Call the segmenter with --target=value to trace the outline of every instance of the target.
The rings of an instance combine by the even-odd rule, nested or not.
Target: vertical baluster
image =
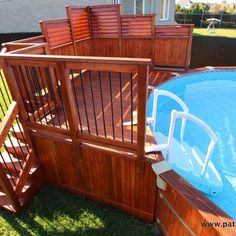
[[[26,93],[27,98],[29,102],[32,113],[33,119],[36,124],[36,119],[34,113],[33,105],[32,105],[30,96],[27,86],[25,79],[25,77],[23,73],[22,69],[19,65],[18,68],[20,73],[21,79],[22,80],[24,89]],[[18,87],[20,91],[20,87],[18,85]],[[16,76],[16,81],[18,80]]]
[[[15,187],[16,185],[16,183],[12,175],[12,174],[9,169],[2,154],[2,152],[0,152],[0,155],[3,162],[7,170],[8,174],[10,177],[14,185]]]
[[[38,104],[35,93],[36,93],[32,80],[31,75],[29,71],[29,69],[26,65],[24,68],[25,68],[26,74],[28,78],[29,86],[30,86],[31,94],[35,103],[36,113],[37,111],[38,117],[38,118],[41,124],[42,124],[42,122],[38,108]]]
[[[81,119],[80,111],[77,95],[75,82],[75,78],[73,74],[73,72],[71,69],[70,73],[72,77],[72,86],[74,91],[75,99],[77,110],[79,120],[81,133],[83,133],[83,131]]]
[[[14,169],[17,176],[19,177],[19,174],[14,163],[12,159],[11,154],[9,154],[8,150],[7,152],[7,148],[5,144],[6,143],[3,143],[4,149],[5,147],[6,153],[7,153],[10,160],[12,164]]]
[[[122,81],[122,75],[123,74],[119,73],[120,87],[120,106],[121,122],[121,129],[122,137],[122,141],[124,141],[124,134],[123,119],[123,95],[122,88],[123,90]]]
[[[89,121],[88,118],[88,114],[86,101],[85,96],[84,86],[83,77],[82,71],[80,69],[80,76],[81,84],[83,99],[85,111],[87,125],[88,129],[88,133],[91,134],[90,129]]]
[[[15,156],[17,159],[22,169],[23,169],[23,167],[21,161],[20,161],[16,151],[15,147],[13,143],[10,134],[9,136],[9,132],[8,135],[7,135],[13,149],[14,150]],[[0,107],[3,114],[5,117],[5,112],[2,106],[2,104],[0,104]],[[7,148],[4,142],[4,146],[7,152],[8,152]],[[0,118],[1,123],[2,121],[2,119]],[[11,160],[12,161],[11,157],[9,156]],[[23,151],[21,148],[22,152],[23,154]]]
[[[1,70],[0,73],[0,78],[2,82],[4,89],[8,99],[9,103],[12,101],[11,95],[10,95],[8,87],[4,78],[3,77]]]
[[[1,104],[1,107],[2,105],[5,106],[5,111],[4,110],[2,107],[3,113],[4,112],[9,108],[9,105],[7,103],[4,95],[1,87],[0,88],[0,94],[2,98],[2,102],[3,100],[4,104],[5,105]]]
[[[90,70],[89,72],[90,87],[90,89],[92,98],[93,110],[94,121],[95,125],[96,134],[98,137],[98,130],[97,126],[96,113],[94,101],[93,86],[92,75]]]
[[[99,81],[100,89],[101,103],[102,109],[103,123],[104,135],[106,138],[106,129],[105,118],[104,105],[103,94],[102,83],[102,79],[100,71],[98,71]]]
[[[39,81],[38,76],[36,70],[36,68],[34,67],[30,67],[30,71],[32,76],[33,81],[35,82],[35,87],[37,87],[38,92],[37,92],[39,96],[40,101],[43,113],[47,126],[48,124],[48,123],[45,110],[44,107],[44,103],[42,98],[42,94],[41,90],[42,91]]]
[[[7,153],[10,160],[17,175],[19,178],[19,174],[14,163],[10,154],[9,153],[5,144],[5,143],[4,141],[3,146],[6,151],[6,153]],[[8,137],[9,139],[9,135],[8,133]],[[0,121],[2,121],[1,118]]]
[[[5,91],[6,94],[8,99],[9,104],[11,103],[12,99],[12,98],[7,85],[3,78],[1,72],[0,74],[1,78]],[[21,129],[21,128],[18,118],[16,118],[16,122],[18,126],[24,141],[26,145],[25,145],[28,153],[29,153],[29,148],[27,144],[26,143],[26,141],[23,133]],[[22,154],[23,154],[22,146],[21,145],[18,139],[16,139],[21,150]],[[12,126],[13,132],[15,135],[16,137],[16,132],[14,126],[14,125]]]
[[[60,88],[58,77],[57,79],[57,75],[55,72],[55,77],[57,85],[58,93],[60,101],[63,114],[65,122],[66,128],[67,129],[69,129],[66,117],[63,103],[61,91],[61,86]]]
[[[16,138],[15,140],[17,141],[19,147],[23,157],[25,157],[25,155],[21,144],[18,138],[17,137],[16,132],[13,124],[11,128],[12,128],[12,131]],[[27,150],[28,152],[28,149]]]
[[[6,108],[6,111],[9,107],[7,103],[1,87],[0,86],[0,91],[2,98],[2,102],[3,100]],[[3,115],[5,116],[5,111],[1,103],[0,104],[0,108]],[[11,144],[13,147],[15,154],[16,152],[14,145],[12,144],[12,140],[10,139]],[[23,151],[20,145],[19,145],[21,150],[23,154]],[[17,138],[18,144],[20,143],[19,142]],[[14,133],[15,131],[14,130],[14,126],[13,129]],[[11,137],[9,135],[8,133],[8,137]],[[1,121],[1,117],[0,119]]]
[[[28,153],[30,153],[30,150],[26,141],[25,135],[22,129],[20,124],[19,119],[20,118],[16,117],[16,122],[18,127],[23,139],[23,143],[24,142]]]
[[[131,143],[133,143],[133,76],[131,72],[130,77],[130,87],[131,101],[131,109],[130,113],[131,117]]]
[[[17,76],[17,74],[15,69],[12,65],[11,67],[14,77],[15,80],[18,88],[18,90],[22,99],[25,110],[27,115],[27,119],[30,120],[29,112],[28,111],[26,107],[25,100],[24,102],[24,97],[21,90],[20,85],[18,80],[21,78],[18,79]]]
[[[54,128],[55,126],[54,119],[52,115],[51,105],[50,104],[48,96],[49,94],[49,89],[47,93],[46,88],[46,84],[44,82],[43,75],[41,70],[43,69],[39,68],[39,73],[43,88],[44,93],[45,95],[49,110],[49,112],[52,122]],[[60,129],[61,127],[60,121],[59,118],[59,114],[58,117],[59,123]]]
[[[111,106],[112,118],[112,131],[113,139],[115,139],[115,134],[114,119],[114,114],[113,99],[112,84],[112,77],[111,72],[108,72],[109,77],[109,81],[110,95]]]
[[[7,135],[12,147],[14,151],[15,155],[14,157],[18,160],[19,166],[20,164],[21,169],[23,169],[23,167],[21,161],[18,156],[17,153],[17,151],[16,150],[13,142],[10,135],[9,134]],[[6,145],[5,148],[7,149]]]

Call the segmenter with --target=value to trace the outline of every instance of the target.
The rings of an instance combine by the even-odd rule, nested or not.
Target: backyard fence
[[[207,66],[235,66],[236,57],[235,50],[236,40],[235,38],[215,37],[201,37],[197,36],[199,37],[193,37],[193,42],[191,60],[190,68],[195,68]]]
[[[221,21],[217,26],[217,27],[222,28],[236,28],[236,14],[212,14],[204,13],[196,14],[180,13],[176,13],[175,16],[175,21],[179,24],[194,24],[196,28],[197,27],[207,27],[209,24],[209,22],[207,22],[207,19],[211,18],[215,18],[220,20]]]
[[[26,38],[40,35],[40,33],[38,32],[19,32],[21,33],[17,32],[19,33],[0,33],[0,46],[1,48],[1,44],[4,43],[17,40]]]

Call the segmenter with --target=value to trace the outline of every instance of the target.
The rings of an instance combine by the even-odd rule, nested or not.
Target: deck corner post
[[[137,110],[138,114],[137,139],[137,152],[138,158],[144,158],[145,154],[145,146],[146,128],[146,124],[147,104],[147,100],[148,92],[147,94],[148,89],[149,71],[149,65],[138,65],[137,69],[137,73],[138,93],[138,103]]]
[[[76,143],[77,138],[77,134],[79,131],[78,126],[79,128],[79,124],[78,115],[76,111],[76,106],[74,97],[70,79],[69,74],[69,70],[65,68],[65,66],[64,62],[57,62],[56,65],[56,70],[57,76],[61,83],[62,89],[62,98],[63,96],[65,102],[65,106],[66,114],[68,118],[69,127],[73,142]]]

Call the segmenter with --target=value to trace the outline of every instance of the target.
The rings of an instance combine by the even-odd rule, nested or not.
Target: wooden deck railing
[[[100,6],[78,7],[66,7],[68,19],[44,21],[40,23],[42,31],[49,45],[50,50],[50,54],[58,55],[81,55],[92,56],[125,57],[148,58],[152,58],[153,65],[168,67],[175,67],[187,69],[189,65],[191,52],[193,25],[179,25],[155,26],[155,14],[137,15],[128,15],[122,16],[120,13],[120,5],[104,5]]]
[[[193,25],[155,25],[155,14],[137,15],[128,15],[122,16],[120,13],[120,5],[102,5],[100,6],[90,6],[86,7],[70,6],[66,7],[67,19],[61,19],[41,21],[40,24],[43,36],[39,36],[25,40],[20,40],[5,44],[6,50],[8,52],[24,47],[28,47],[47,42],[47,54],[55,55],[82,56],[128,57],[141,58],[152,58],[152,66],[165,67],[170,67],[188,70],[191,54]]]
[[[14,55],[6,54],[1,56],[4,64],[9,76],[8,80],[11,80],[10,87],[13,93],[19,93],[20,114],[25,118],[28,125],[32,128],[42,129],[63,134],[70,134],[73,140],[84,140],[99,144],[105,144],[128,149],[137,152],[139,156],[144,156],[145,131],[146,127],[146,113],[147,91],[149,72],[150,59],[109,58],[87,57],[73,57],[57,56],[35,55]],[[131,120],[131,127],[124,127],[123,122]],[[136,110],[138,123],[137,128],[132,122],[136,119],[135,114]]]
[[[35,157],[29,144],[30,143],[28,138],[26,138],[26,133],[24,132],[18,115],[19,111],[19,107],[17,103],[13,99],[9,90],[6,78],[2,69],[0,69],[0,98],[1,96],[0,105],[0,191],[3,191],[6,195],[12,206],[14,211],[20,211],[21,205],[20,198],[28,177]],[[8,206],[7,200],[5,201],[6,207]],[[1,198],[1,205],[3,200]]]
[[[18,118],[19,107],[15,101],[12,101],[10,105],[7,105],[8,109],[6,112],[1,103],[1,112],[4,117],[0,119],[1,122],[0,127],[0,187],[7,196],[14,210],[15,211],[19,211],[21,207],[20,198],[20,194],[26,182],[26,179],[29,174],[29,170],[31,166],[34,156],[30,150]],[[23,142],[16,138],[20,135]],[[4,95],[0,97],[4,100]]]

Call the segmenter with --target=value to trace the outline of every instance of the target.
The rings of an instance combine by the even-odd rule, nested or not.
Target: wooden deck
[[[146,123],[146,103],[147,85],[156,86],[172,78],[173,72],[186,71],[190,61],[193,25],[155,25],[154,15],[120,16],[120,4],[111,5],[80,7],[66,7],[67,19],[48,20],[40,23],[43,36],[7,43],[4,47],[1,56],[1,63],[13,97],[16,102],[27,141],[40,164],[39,172],[44,174],[46,182],[119,208],[144,220],[151,222],[157,219],[163,233],[167,235],[175,234],[182,235],[218,235],[227,232],[227,235],[235,235],[234,230],[222,229],[215,227],[202,229],[200,222],[205,221],[230,221],[231,219],[173,171],[162,174],[161,178],[166,184],[166,189],[156,189],[156,177],[150,164],[164,159],[159,152],[146,155],[143,147],[156,143]],[[21,196],[7,181],[3,170],[0,178],[10,200],[9,204],[17,211],[23,207],[20,202]],[[124,122],[138,119],[138,126],[122,126]],[[28,167],[24,165],[25,173],[30,173],[30,163],[27,159]],[[36,183],[45,180],[39,174],[39,179],[34,178]],[[30,191],[31,198],[36,194]],[[23,175],[22,183],[27,178]]]
[[[118,73],[111,73],[111,80],[106,72],[101,73],[101,80],[99,80],[98,72],[91,72],[91,81],[89,76],[89,72],[85,71],[83,74],[83,82],[77,73],[73,73],[73,80],[71,77],[71,82],[73,89],[73,94],[69,95],[72,96],[76,99],[77,110],[79,117],[79,124],[78,128],[81,133],[105,138],[113,140],[123,141],[129,143],[137,143],[137,126],[133,126],[133,128],[129,125],[125,126],[124,124],[122,127],[122,122],[127,122],[131,121],[133,115],[133,122],[137,121],[137,81],[135,75],[131,81],[129,74],[122,74],[120,78]],[[66,113],[60,108],[59,113],[55,111],[53,116],[49,115],[42,119],[38,119],[37,123],[52,126],[59,128],[68,129],[68,122],[64,120]],[[150,85],[155,87],[172,78],[173,75],[171,71],[158,71],[154,70],[150,72],[149,86]],[[146,147],[155,143],[152,133],[147,125]],[[131,110],[131,99],[133,102],[132,112]],[[131,93],[131,82],[133,88]],[[130,97],[133,96],[133,101]]]

